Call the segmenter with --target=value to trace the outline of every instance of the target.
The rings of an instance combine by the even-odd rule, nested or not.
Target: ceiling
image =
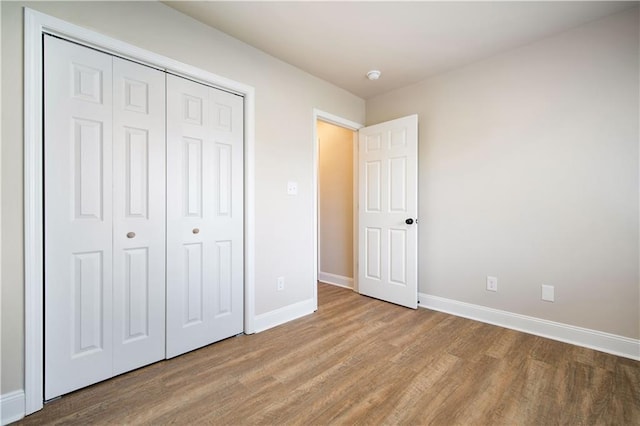
[[[330,82],[364,99],[423,80],[428,77],[479,60],[637,5],[638,2],[603,1],[599,2],[511,2],[499,1],[477,2],[359,2],[341,1],[319,2],[262,2],[166,1],[167,5],[322,79]],[[376,81],[369,81],[365,74],[372,69],[382,70],[382,77]]]

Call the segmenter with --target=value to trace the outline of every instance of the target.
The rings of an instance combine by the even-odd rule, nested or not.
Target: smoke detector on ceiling
[[[367,73],[366,75],[368,79],[373,81],[379,79],[381,75],[381,71],[377,70],[372,70],[368,72]]]

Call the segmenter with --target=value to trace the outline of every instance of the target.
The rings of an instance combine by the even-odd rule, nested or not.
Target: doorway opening
[[[354,141],[356,132],[318,119],[317,124],[318,139],[318,281],[326,283],[353,289],[354,273],[354,235],[353,221],[355,200],[354,195],[353,175],[354,165]]]
[[[357,208],[358,186],[358,131],[363,125],[314,109],[315,167],[314,171],[315,209],[315,267],[316,281],[351,289],[357,291],[358,258]],[[317,282],[314,292],[317,307]]]

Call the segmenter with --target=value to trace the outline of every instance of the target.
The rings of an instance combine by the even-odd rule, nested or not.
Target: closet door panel
[[[44,146],[45,168],[44,172],[45,214],[44,232],[45,282],[44,294],[45,306],[44,324],[45,344],[45,399],[49,399],[112,376],[112,337],[112,151],[111,146],[112,130],[112,60],[108,55],[51,37],[45,36],[45,125]]]
[[[242,98],[184,79],[169,75],[167,81],[168,114],[167,133],[167,357],[172,357],[242,332],[243,326],[243,273],[242,222],[243,172]]]
[[[113,71],[114,121],[113,125],[114,185],[114,234],[113,238],[114,250],[114,375],[157,361],[165,357],[165,74],[157,70],[118,58],[113,58]]]
[[[213,306],[215,326],[220,336],[227,337],[243,332],[243,261],[244,257],[243,234],[243,177],[244,173],[243,162],[243,141],[244,137],[243,108],[243,99],[239,96],[209,87],[209,92],[213,154],[213,188],[211,221],[214,231],[215,246],[213,256],[214,273],[213,280],[215,289]]]
[[[211,316],[207,306],[213,295],[213,288],[207,284],[210,271],[206,260],[210,235],[205,218],[206,201],[205,186],[208,191],[211,172],[207,166],[209,138],[208,90],[206,86],[169,75],[167,79],[167,270],[167,358],[172,357],[209,343],[208,332]]]

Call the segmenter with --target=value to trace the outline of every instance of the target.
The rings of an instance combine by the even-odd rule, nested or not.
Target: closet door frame
[[[43,112],[43,34],[49,34],[170,73],[240,95],[244,98],[244,324],[244,332],[248,334],[254,333],[255,267],[255,180],[254,175],[255,89],[251,86],[223,77],[84,28],[28,8],[24,8],[24,201],[25,245],[24,250],[25,272],[25,415],[41,410],[44,401],[43,336],[44,281],[43,270],[44,261],[43,252]]]

